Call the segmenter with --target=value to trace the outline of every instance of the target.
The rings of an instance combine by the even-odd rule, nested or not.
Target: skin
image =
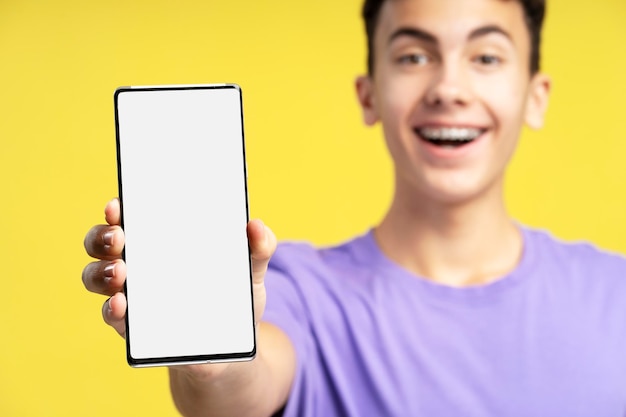
[[[419,276],[452,286],[463,286],[493,281],[514,268],[522,252],[521,234],[506,212],[503,200],[504,171],[515,149],[522,126],[541,128],[551,82],[545,75],[529,73],[530,39],[524,23],[522,6],[516,1],[488,0],[477,1],[465,0],[390,0],[383,5],[374,40],[376,54],[373,75],[358,77],[356,87],[366,125],[382,122],[386,142],[395,165],[395,193],[391,208],[375,232],[379,244],[387,256]],[[478,127],[487,130],[469,153],[441,156],[415,134],[415,127],[453,126]]]
[[[366,125],[382,122],[385,139],[395,166],[395,195],[389,211],[374,233],[378,243],[387,256],[419,277],[452,286],[463,286],[488,283],[501,277],[517,265],[523,248],[520,232],[505,210],[502,187],[505,169],[516,146],[522,125],[541,128],[551,82],[544,75],[528,73],[530,44],[520,5],[516,1],[490,0],[389,0],[383,5],[374,41],[375,57],[373,76],[365,75],[356,79],[356,89]],[[261,321],[258,328],[258,355],[254,361],[242,363],[170,367],[170,384],[175,403],[183,415],[196,416],[232,415],[269,416],[286,403],[295,373],[295,352],[287,336],[273,325]],[[113,200],[105,209],[106,224],[92,227],[84,240],[87,253],[98,260],[86,266],[83,272],[83,284],[90,291],[110,296],[102,308],[103,319],[123,337],[126,302],[122,289],[126,273],[124,262],[120,258],[124,242],[123,232],[119,226],[119,201]],[[247,225],[253,264],[255,315],[261,318],[265,307],[264,277],[268,262],[277,245],[272,231],[256,219]],[[473,126],[486,130],[469,152],[437,151],[418,137],[414,128],[425,126]]]
[[[270,415],[285,404],[295,372],[295,351],[284,333],[275,326],[261,321],[257,328],[257,355],[255,360],[248,362],[221,364],[176,366],[169,369],[171,391],[176,405],[182,414],[188,416],[257,416]],[[84,245],[88,254],[99,260],[89,264],[84,268],[82,277],[85,287],[90,291],[111,296],[102,306],[103,319],[124,338],[125,334],[126,301],[123,291],[126,269],[124,262],[120,259],[124,243],[124,235],[120,226],[120,208],[118,199],[113,199],[105,208],[106,224],[92,227],[85,237]],[[265,307],[265,293],[264,278],[269,260],[276,247],[276,239],[272,231],[259,220],[253,220],[247,226],[247,234],[251,250],[255,317],[262,318]]]

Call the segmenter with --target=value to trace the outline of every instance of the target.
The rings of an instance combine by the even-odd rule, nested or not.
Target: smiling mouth
[[[486,129],[475,128],[471,127],[423,127],[414,129],[415,133],[422,139],[437,146],[451,148],[455,148],[463,146],[472,142],[484,133]]]

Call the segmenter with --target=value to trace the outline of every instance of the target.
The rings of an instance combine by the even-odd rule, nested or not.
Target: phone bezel
[[[116,155],[118,188],[120,207],[120,226],[124,230],[124,201],[123,194],[120,133],[118,105],[119,96],[123,93],[153,91],[192,90],[235,89],[239,95],[239,101],[241,124],[241,131],[245,203],[246,223],[250,221],[247,176],[247,170],[243,108],[243,100],[241,87],[237,84],[231,83],[220,83],[218,84],[155,85],[118,87],[115,91],[114,96],[115,130],[116,134]],[[252,263],[248,244],[248,257],[250,276],[250,305],[252,317],[253,347],[251,351],[187,356],[174,356],[150,358],[134,358],[131,354],[131,330],[129,326],[128,311],[125,316],[126,334],[125,340],[127,361],[131,367],[148,367],[181,365],[245,361],[252,360],[256,355],[256,320],[254,316],[252,275]],[[124,294],[128,297],[126,281],[124,281]],[[122,260],[126,260],[125,248],[122,252]]]

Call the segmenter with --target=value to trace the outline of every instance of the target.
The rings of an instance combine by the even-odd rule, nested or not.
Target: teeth
[[[417,130],[421,136],[429,140],[445,140],[468,141],[472,140],[479,136],[482,132],[481,129],[473,128],[448,127],[438,128],[433,128],[430,127]]]

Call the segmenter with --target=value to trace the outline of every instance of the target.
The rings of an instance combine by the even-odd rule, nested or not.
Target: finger
[[[95,258],[107,260],[111,260],[120,258],[124,245],[124,234],[120,226],[98,225],[91,228],[87,234],[84,241],[84,246],[88,254]]]
[[[120,225],[120,203],[118,197],[108,202],[105,208],[105,219],[108,225]]]
[[[82,278],[83,283],[87,290],[96,293],[106,295],[112,295],[118,292],[122,291],[126,275],[126,266],[124,262],[119,259],[114,261],[99,261],[90,263],[83,269]]]
[[[120,336],[125,337],[126,333],[125,317],[127,305],[125,297],[123,293],[117,293],[112,296],[103,304],[102,311],[103,318],[105,322],[116,330]]]
[[[264,276],[270,259],[276,248],[276,237],[269,227],[265,226],[262,221],[257,219],[248,223],[247,231],[251,254],[253,279],[255,283],[263,282]]]

